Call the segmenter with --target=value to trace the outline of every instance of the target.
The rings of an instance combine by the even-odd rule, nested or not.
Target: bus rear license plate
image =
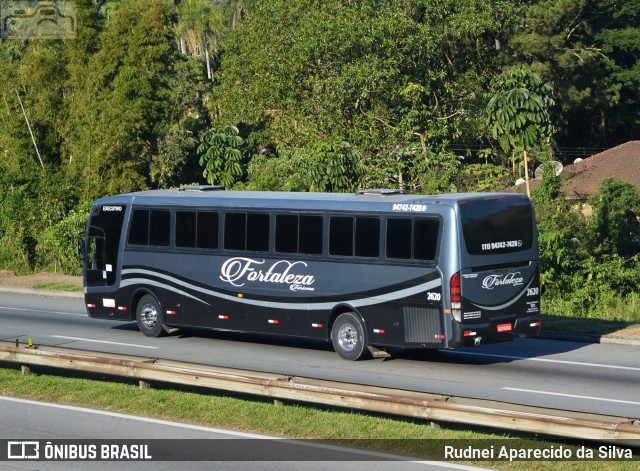
[[[509,323],[505,324],[501,324],[497,325],[497,331],[500,332],[504,332],[511,331],[512,329],[512,325]]]

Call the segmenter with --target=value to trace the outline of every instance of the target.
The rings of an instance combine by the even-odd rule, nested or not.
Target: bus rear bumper
[[[535,315],[511,319],[493,320],[487,323],[462,324],[458,324],[462,346],[467,347],[478,346],[485,344],[503,342],[525,337],[534,337],[539,335],[541,327],[541,319],[539,314]]]

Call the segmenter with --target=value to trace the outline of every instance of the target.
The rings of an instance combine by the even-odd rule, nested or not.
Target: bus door
[[[125,211],[125,205],[97,205],[92,208],[87,230],[84,249],[84,281],[86,289],[85,297],[89,311],[91,317],[107,317],[111,318],[118,317],[118,306],[122,306],[125,302],[115,300],[112,295],[106,294],[106,290],[116,284],[118,266],[121,235]],[[99,291],[95,288],[104,288]]]

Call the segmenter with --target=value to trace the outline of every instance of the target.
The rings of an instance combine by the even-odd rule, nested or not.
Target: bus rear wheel
[[[362,323],[356,314],[352,312],[349,312],[339,315],[334,324],[331,333],[331,338],[334,349],[342,359],[355,361],[367,358],[369,356],[369,352],[367,348],[365,331]]]
[[[144,295],[138,303],[136,311],[136,317],[139,329],[145,336],[152,337],[159,337],[165,335],[166,332],[162,323],[162,315],[159,303],[152,295]]]

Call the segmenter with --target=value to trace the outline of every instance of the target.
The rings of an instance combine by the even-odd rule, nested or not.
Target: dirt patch
[[[51,273],[40,273],[38,274],[20,276],[10,275],[0,276],[0,286],[23,288],[33,288],[39,285],[47,285],[52,284],[73,286],[78,288],[82,288],[82,277]]]

